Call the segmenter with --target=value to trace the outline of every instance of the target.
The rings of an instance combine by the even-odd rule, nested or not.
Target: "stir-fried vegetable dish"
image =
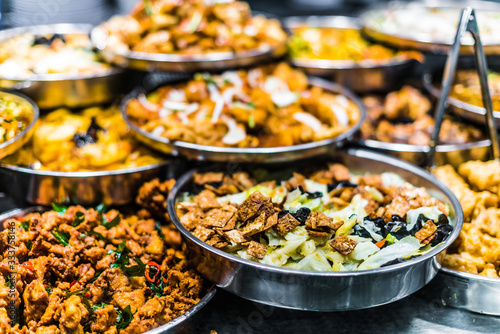
[[[133,215],[122,214],[116,210],[107,210],[101,205],[95,208],[86,209],[80,206],[65,207],[54,204],[52,211],[28,213],[24,216],[6,220],[0,239],[1,264],[0,275],[0,328],[3,333],[143,333],[171,321],[197,304],[206,291],[202,278],[188,266],[186,256],[180,249],[180,234],[170,226],[162,226],[144,209]],[[13,325],[8,315],[11,300],[15,300],[15,308],[20,311],[17,317],[17,324]],[[149,192],[158,188],[152,184],[141,190],[143,199],[147,199]],[[16,238],[9,244],[10,234],[15,234]]]
[[[210,245],[242,258],[270,265],[294,269],[322,271],[344,271],[372,269],[401,262],[426,253],[447,239],[453,227],[450,223],[448,206],[430,196],[424,188],[417,188],[393,173],[353,176],[344,165],[335,163],[322,170],[306,175],[294,173],[292,178],[282,182],[270,181],[258,183],[245,172],[239,172],[232,175],[220,173],[195,174],[191,190],[179,197],[176,206],[177,214],[182,224],[198,238]]]
[[[25,129],[33,119],[33,107],[25,101],[6,93],[0,92],[0,144],[13,139]]]
[[[394,61],[414,58],[419,59],[423,57],[419,52],[397,51],[378,44],[373,44],[364,39],[358,29],[327,27],[313,27],[305,25],[292,29],[293,34],[290,38],[288,42],[290,53],[293,59],[327,60],[360,63],[380,64]]]
[[[447,251],[443,264],[447,268],[484,276],[500,278],[500,165],[499,161],[469,161],[460,165],[457,170],[448,165],[440,167],[434,170],[434,174],[453,191],[461,203],[464,213],[464,223],[460,235]]]
[[[30,141],[18,151],[2,160],[3,164],[28,167],[37,170],[66,171],[87,171],[123,169],[142,166],[158,163],[164,160],[161,156],[140,145],[133,139],[128,127],[115,105],[108,108],[95,107],[86,109],[77,113],[64,109],[60,109],[53,111],[41,118]]]
[[[345,132],[358,122],[361,116],[360,111],[353,101],[342,95],[330,92],[320,87],[311,85],[306,75],[284,63],[245,70],[226,72],[220,75],[196,74],[194,79],[182,84],[165,86],[145,96],[141,95],[136,99],[131,100],[127,107],[127,114],[131,121],[142,129],[156,136],[160,136],[173,141],[182,141],[204,145],[238,147],[273,147],[294,145],[336,137]]]
[[[432,104],[429,99],[416,89],[410,86],[404,86],[401,90],[391,92],[384,97],[372,95],[364,97],[363,101],[367,109],[367,119],[361,128],[363,139],[371,139],[385,142],[400,143],[415,145],[428,145],[434,130],[434,122]],[[442,123],[440,135],[440,144],[462,144],[486,139],[484,131],[477,127],[446,116]]]
[[[174,1],[166,0],[144,0],[139,2],[129,16],[116,16],[100,26],[105,35],[106,48],[124,54],[130,51],[151,53],[176,54],[191,56],[222,52],[239,53],[251,50],[267,51],[285,44],[287,36],[277,19],[268,19],[261,15],[252,15],[249,5],[242,1],[225,1],[185,0]]]
[[[69,34],[53,34],[43,35],[25,34],[7,40],[0,44],[0,77],[15,78],[28,78],[33,75],[60,74],[65,74],[70,76],[103,74],[111,71],[111,67],[102,61],[94,51],[87,35],[82,33],[73,33]]]

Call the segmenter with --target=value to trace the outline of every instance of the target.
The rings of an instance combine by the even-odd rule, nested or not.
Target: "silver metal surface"
[[[167,176],[172,177],[179,162],[169,160],[161,163],[139,167],[118,170],[102,171],[66,172],[34,170],[29,168],[0,164],[0,188],[9,196],[21,203],[26,203],[42,205],[50,205],[54,203],[74,203],[82,205],[90,205],[102,203],[109,205],[122,205],[133,203],[139,187],[145,182],[157,177]]]
[[[167,334],[186,333],[191,327],[194,316],[210,302],[216,293],[216,287],[211,286],[203,298],[201,298],[199,302],[183,314],[169,322],[161,326],[146,332],[143,334]],[[38,206],[37,206],[24,209],[16,208],[0,214],[0,231],[4,229],[3,222],[8,219],[26,215],[30,213],[39,212],[45,212],[48,207]]]
[[[93,29],[91,33],[91,38],[96,48],[100,50],[104,58],[109,62],[123,68],[130,68],[145,71],[161,71],[184,72],[209,71],[219,71],[232,68],[245,67],[273,60],[281,57],[287,52],[286,41],[274,48],[262,50],[254,50],[235,53],[229,52],[214,53],[190,56],[173,54],[149,53],[145,52],[129,51],[123,54],[118,53],[106,48],[107,32],[98,26]]]
[[[331,160],[343,163],[354,173],[369,173],[395,172],[409,182],[418,187],[424,187],[436,198],[450,205],[454,228],[446,242],[424,255],[403,263],[372,270],[345,272],[321,272],[293,270],[265,265],[240,258],[210,246],[194,236],[183,226],[176,215],[175,204],[177,198],[192,180],[195,171],[191,171],[180,178],[168,197],[167,204],[170,217],[183,236],[190,251],[190,257],[199,272],[218,286],[241,297],[262,303],[280,307],[306,310],[325,311],[350,310],[368,308],[393,302],[411,294],[427,284],[438,272],[444,251],[458,236],[463,222],[463,213],[459,202],[449,189],[428,172],[415,166],[397,159],[369,151],[352,149],[344,152],[338,152],[330,157]],[[316,163],[324,163],[330,159],[325,159],[318,161],[306,161],[307,166]]]
[[[500,316],[500,279],[471,274],[457,271],[446,268],[442,268],[433,283],[436,290],[441,290],[441,296],[443,303],[449,306],[474,312],[485,314]]]
[[[308,158],[329,153],[334,151],[359,130],[366,117],[366,111],[364,105],[353,93],[337,84],[328,82],[318,78],[309,78],[310,85],[321,87],[327,91],[344,95],[356,104],[360,112],[360,120],[347,131],[334,138],[303,144],[288,146],[265,148],[241,148],[210,146],[178,141],[171,141],[166,138],[154,135],[140,128],[131,122],[127,115],[126,110],[127,105],[130,100],[138,96],[141,91],[136,90],[129,94],[123,101],[121,105],[121,112],[130,129],[134,132],[138,140],[157,150],[174,156],[181,155],[189,159],[222,162],[257,163],[271,163],[291,161],[299,159]]]
[[[480,37],[478,29],[477,21],[474,9],[468,7],[463,10],[459,23],[454,43],[451,48],[445,67],[444,74],[442,80],[442,90],[436,106],[434,122],[435,121],[434,131],[430,143],[430,148],[427,157],[427,165],[430,166],[434,163],[433,161],[444,115],[445,114],[446,102],[452,86],[458,61],[459,53],[462,38],[468,31],[474,39],[474,53],[477,65],[483,103],[486,109],[486,113],[487,127],[491,141],[491,152],[495,160],[500,159],[500,152],[498,139],[494,121],[491,97],[489,90],[487,75],[487,63]]]
[[[34,74],[26,78],[6,77],[0,77],[0,87],[6,89],[17,90],[33,99],[41,109],[49,109],[61,107],[67,107],[71,108],[82,107],[100,103],[109,102],[124,92],[123,90],[126,82],[126,77],[123,69],[111,68],[108,73],[92,75],[46,74],[40,75]],[[9,29],[0,31],[0,44],[11,38],[27,33],[41,35],[53,33],[65,34],[66,33],[81,33],[88,34],[93,26],[84,24],[55,24],[51,25],[45,25],[33,26]]]
[[[447,144],[437,145],[434,157],[434,163],[439,166],[449,164],[456,168],[463,163],[472,160],[477,160],[486,161],[490,159],[490,149],[491,143],[488,139],[476,142],[461,144]],[[391,143],[374,140],[359,140],[356,144],[369,149],[396,157],[409,162],[418,166],[425,167],[428,160],[427,155],[429,151],[429,146],[414,145],[398,143]]]
[[[476,123],[482,124],[486,124],[486,110],[485,108],[470,104],[453,97],[449,96],[447,100],[448,106],[454,113],[462,117],[470,120]],[[441,94],[441,89],[434,85],[434,75],[430,73],[425,73],[423,77],[423,84],[427,91],[432,95],[437,98],[439,98]],[[500,126],[500,111],[493,111],[493,114],[496,126]]]
[[[381,64],[375,64],[373,61],[365,60],[357,62],[349,60],[339,60],[317,59],[295,58],[290,59],[291,63],[311,75],[327,78],[359,93],[363,93],[375,91],[388,91],[400,85],[400,81],[410,75],[418,60],[412,59],[403,59],[400,57],[394,57]],[[304,24],[313,27],[331,27],[343,29],[362,29],[358,19],[344,16],[307,16],[305,17],[291,17],[283,19],[284,24],[287,29],[291,30]]]
[[[13,138],[13,139],[0,143],[0,159],[2,159],[6,156],[13,153],[24,145],[31,137],[33,133],[35,125],[39,117],[39,110],[35,103],[24,95],[17,93],[0,91],[0,97],[5,98],[9,100],[14,100],[22,104],[29,105],[31,112],[30,118],[30,122],[23,131]]]
[[[403,1],[394,1],[390,2],[386,5],[371,9],[361,14],[361,19],[363,26],[363,32],[370,38],[382,43],[398,48],[408,48],[440,54],[445,54],[449,52],[452,42],[451,35],[449,42],[427,39],[420,36],[412,36],[410,31],[402,31],[397,34],[393,34],[387,33],[378,29],[378,21],[385,17],[387,13],[394,9],[405,8],[409,3],[413,6],[419,4],[424,8],[453,8],[457,9],[457,19],[460,8],[469,7],[484,11],[493,11],[500,12],[500,5],[490,1],[481,1],[467,0],[455,1],[427,0],[425,1],[413,1],[409,2]],[[493,44],[487,43],[483,45],[485,53],[489,55],[500,55],[500,44]],[[460,54],[473,54],[473,46],[465,44],[460,47]]]

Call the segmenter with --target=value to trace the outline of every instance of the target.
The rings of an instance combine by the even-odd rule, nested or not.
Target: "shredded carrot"
[[[386,241],[385,237],[384,239],[381,240],[374,244],[378,247],[381,248],[385,245]]]

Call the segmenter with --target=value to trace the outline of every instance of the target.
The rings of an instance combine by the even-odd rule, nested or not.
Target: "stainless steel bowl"
[[[432,283],[432,298],[438,298],[444,305],[483,314],[500,316],[500,279],[471,274],[457,271],[446,268],[442,268]]]
[[[19,103],[29,106],[31,111],[30,122],[25,129],[11,140],[0,143],[0,159],[2,159],[6,156],[13,153],[20,148],[30,139],[32,134],[34,130],[34,126],[39,118],[39,109],[33,101],[19,93],[8,93],[0,90],[0,97],[9,99],[10,100],[14,100]]]
[[[183,72],[210,71],[219,71],[232,68],[245,67],[273,60],[282,57],[286,52],[286,42],[270,49],[256,50],[235,53],[229,52],[224,52],[189,56],[174,54],[151,53],[143,52],[131,51],[121,54],[107,48],[107,32],[99,26],[93,29],[91,33],[91,38],[96,48],[100,50],[104,58],[109,62],[123,68],[130,68],[145,71],[154,71],[158,70],[162,71]]]
[[[145,166],[125,169],[105,171],[67,172],[35,170],[29,168],[10,165],[0,164],[0,188],[9,196],[21,203],[26,203],[42,205],[50,205],[54,203],[74,203],[84,205],[91,205],[102,203],[109,205],[122,205],[133,203],[139,187],[145,182],[157,177],[173,178],[179,172],[182,162],[175,160],[169,160],[164,162]]]
[[[381,64],[378,64],[368,60],[357,62],[349,60],[338,60],[295,58],[291,57],[291,64],[306,71],[308,74],[327,78],[359,93],[363,93],[377,91],[389,91],[399,86],[401,81],[406,77],[410,76],[415,66],[418,62],[414,59],[403,59],[400,57],[394,57]],[[294,28],[305,25],[313,27],[331,27],[343,29],[356,29],[361,30],[359,19],[345,16],[310,16],[308,17],[291,17],[283,19],[285,27],[293,32]]]
[[[180,178],[168,197],[167,204],[170,217],[182,234],[190,252],[190,256],[197,270],[208,279],[212,281],[219,287],[246,299],[280,307],[296,309],[322,311],[336,311],[368,308],[396,301],[416,291],[432,280],[439,270],[443,252],[458,237],[463,221],[463,213],[459,202],[449,189],[428,172],[406,162],[370,151],[351,149],[331,156],[330,160],[344,163],[352,173],[368,172],[373,173],[394,172],[418,187],[424,187],[436,198],[451,205],[454,229],[446,242],[426,254],[403,263],[371,270],[344,272],[321,272],[293,270],[265,265],[240,258],[210,246],[192,235],[182,224],[176,214],[175,206],[176,200],[183,192],[193,178],[194,171],[189,172]],[[304,161],[309,166],[316,162],[323,163],[328,160],[324,159],[320,161]]]
[[[447,100],[448,106],[454,113],[462,117],[470,120],[480,124],[486,124],[486,110],[485,108],[470,104],[453,97],[449,96]],[[436,87],[434,83],[434,79],[433,74],[429,73],[425,73],[423,76],[423,84],[427,91],[432,95],[437,98],[439,98],[441,94],[441,88]],[[500,126],[500,111],[493,111],[493,115],[495,119],[496,127]]]
[[[198,312],[208,304],[214,296],[216,292],[216,288],[212,286],[208,290],[204,297],[194,306],[186,312],[168,323],[144,333],[145,334],[166,334],[187,333],[192,332],[191,324],[192,324]],[[0,230],[3,230],[4,227],[2,223],[6,220],[12,218],[26,215],[27,214],[35,212],[43,212],[48,209],[45,207],[37,206],[24,209],[14,209],[0,214]]]
[[[330,92],[342,94],[355,103],[360,112],[360,120],[347,131],[334,138],[303,144],[288,146],[265,148],[241,148],[210,146],[178,141],[171,141],[166,138],[154,135],[140,128],[131,122],[127,115],[126,110],[127,105],[130,100],[137,97],[142,91],[136,90],[129,94],[123,101],[121,105],[121,111],[124,118],[127,123],[136,136],[138,140],[159,151],[176,156],[181,155],[189,159],[222,162],[255,163],[272,163],[289,161],[312,157],[329,153],[337,149],[348,139],[352,137],[360,128],[366,117],[366,111],[364,105],[353,93],[337,84],[327,82],[318,78],[310,78],[310,84],[314,86],[318,86]]]
[[[124,92],[126,80],[124,70],[113,68],[104,74],[90,75],[49,74],[37,75],[34,74],[26,78],[6,77],[0,77],[0,87],[6,89],[17,90],[33,99],[41,109],[49,109],[61,107],[66,107],[73,108],[108,102],[117,97]],[[41,35],[55,33],[61,34],[72,33],[77,33],[88,34],[93,26],[82,24],[53,24],[15,28],[0,31],[0,44],[11,38],[27,33]]]
[[[456,168],[463,163],[472,160],[478,160],[485,161],[490,159],[490,148],[491,144],[490,140],[481,140],[483,141],[461,144],[445,144],[436,146],[436,153],[434,156],[434,163],[439,166],[449,164]],[[390,143],[373,140],[360,140],[356,143],[362,147],[393,156],[409,162],[416,165],[424,167],[427,162],[427,154],[430,150],[429,146],[414,145],[397,143]]]
[[[430,10],[437,8],[447,8],[456,9],[457,13],[456,21],[458,25],[460,10],[466,7],[471,7],[479,11],[500,12],[500,5],[489,1],[478,1],[470,0],[450,1],[425,0],[423,1],[392,1],[385,5],[370,9],[361,14],[361,19],[363,26],[363,32],[369,37],[379,42],[398,48],[409,48],[439,54],[447,54],[454,40],[455,35],[455,31],[449,36],[449,40],[434,40],[424,36],[412,35],[413,31],[401,31],[397,33],[390,33],[383,31],[380,27],[380,22],[388,13],[394,15],[391,11],[404,8],[410,6],[426,8]],[[485,53],[491,55],[496,55],[500,54],[500,43],[488,43],[483,40],[483,45]],[[465,41],[461,47],[460,53],[465,54],[474,54],[472,41]]]

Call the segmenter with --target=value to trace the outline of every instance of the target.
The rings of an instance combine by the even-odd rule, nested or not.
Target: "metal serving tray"
[[[121,105],[121,111],[124,118],[130,128],[135,134],[138,140],[159,151],[176,156],[181,155],[189,159],[222,162],[255,163],[271,163],[291,161],[305,158],[309,158],[320,155],[329,153],[335,150],[356,133],[360,128],[366,117],[366,111],[364,105],[353,93],[337,84],[328,82],[318,78],[309,78],[310,85],[321,87],[327,91],[344,95],[355,103],[360,111],[360,120],[347,131],[334,138],[308,143],[290,146],[275,147],[269,148],[241,148],[210,146],[178,141],[171,141],[166,138],[154,135],[149,132],[143,130],[131,122],[127,115],[126,110],[127,105],[130,100],[138,96],[143,91],[139,89],[134,90],[124,99]]]
[[[245,67],[273,60],[282,57],[287,51],[286,41],[273,48],[268,48],[260,50],[251,50],[237,53],[225,52],[188,56],[175,54],[149,53],[145,52],[129,51],[123,54],[115,52],[107,48],[107,32],[103,30],[99,25],[91,30],[91,38],[96,48],[101,51],[102,55],[107,61],[120,67],[146,71],[161,71],[184,72],[209,71],[219,71],[232,68]]]
[[[401,80],[411,75],[417,60],[413,59],[402,59],[402,57],[393,57],[382,63],[376,63],[369,60],[365,60],[357,62],[350,60],[337,60],[319,59],[293,58],[289,59],[293,65],[306,71],[308,74],[327,78],[348,88],[356,92],[363,93],[377,91],[388,91],[398,86]],[[312,16],[300,17],[296,17],[283,18],[284,26],[293,33],[293,29],[305,25],[313,27],[330,27],[342,29],[354,29],[361,30],[361,25],[359,19],[345,16]]]
[[[180,316],[169,322],[161,326],[146,332],[143,334],[167,334],[188,333],[192,332],[192,324],[194,319],[196,319],[196,314],[209,303],[216,293],[216,288],[212,286],[208,290],[204,297],[194,306]],[[4,230],[3,222],[8,219],[26,215],[27,214],[35,212],[42,212],[47,210],[48,207],[38,206],[22,209],[13,209],[3,213],[0,213],[0,230]]]
[[[436,198],[451,205],[454,228],[446,242],[424,255],[402,263],[372,270],[344,272],[321,272],[293,270],[266,265],[242,259],[210,246],[192,235],[182,224],[177,217],[175,207],[176,200],[192,180],[195,171],[188,172],[180,178],[168,197],[167,204],[170,217],[182,234],[190,251],[191,258],[199,272],[219,287],[246,299],[279,307],[307,310],[324,311],[336,311],[368,308],[392,302],[408,296],[430,282],[439,271],[443,252],[458,237],[463,221],[463,213],[459,202],[449,189],[428,172],[406,162],[380,154],[362,150],[351,149],[344,152],[338,152],[328,159],[344,163],[353,173],[366,172],[374,173],[395,172],[417,187],[424,187]],[[306,164],[310,165],[315,162],[308,160]],[[329,160],[324,158],[321,163]]]
[[[176,176],[177,169],[183,162],[175,160],[168,160],[161,163],[127,169],[102,171],[68,172],[34,170],[29,168],[10,165],[0,164],[0,188],[9,196],[18,202],[43,205],[50,205],[54,203],[75,203],[83,205],[92,205],[102,203],[109,205],[122,205],[133,203],[138,189],[143,183],[157,177],[166,177],[170,178]]]
[[[2,159],[6,156],[13,153],[24,145],[31,137],[33,133],[35,125],[39,117],[39,110],[37,106],[33,101],[21,94],[17,93],[10,92],[8,93],[0,90],[0,97],[9,99],[14,100],[23,104],[29,105],[31,110],[31,121],[24,130],[12,139],[6,142],[0,143],[0,159]]]
[[[397,33],[391,33],[381,30],[379,23],[388,13],[394,15],[393,11],[405,8],[409,6],[425,8],[431,10],[437,8],[452,9],[456,9],[457,15],[457,23],[460,16],[460,10],[465,7],[471,7],[481,11],[496,11],[500,13],[500,6],[496,3],[488,1],[460,0],[462,1],[447,1],[427,0],[425,1],[392,1],[384,5],[370,9],[361,14],[361,19],[363,26],[363,32],[369,37],[379,42],[398,48],[408,48],[440,54],[447,54],[451,47],[455,31],[449,36],[449,40],[442,40],[440,41],[431,39],[426,36],[421,36],[411,35],[413,31],[400,31]],[[485,54],[500,55],[500,39],[498,43],[483,43]],[[473,54],[473,44],[471,40],[463,43],[460,49],[460,54]]]
[[[464,118],[466,118],[480,124],[486,124],[486,117],[485,119],[486,112],[485,108],[470,104],[453,97],[449,96],[447,100],[448,106],[454,113]],[[437,98],[439,98],[441,94],[441,89],[434,85],[434,75],[430,73],[425,73],[423,76],[423,84],[427,91],[432,95]],[[495,119],[496,127],[500,126],[500,111],[493,111],[493,115]]]
[[[104,74],[90,75],[50,74],[38,75],[34,74],[26,78],[6,77],[0,77],[0,87],[6,89],[17,90],[30,97],[36,102],[41,109],[49,109],[61,107],[77,108],[95,104],[109,102],[124,92],[125,78],[125,74],[123,70],[116,68],[112,68]],[[84,24],[54,24],[14,28],[0,31],[0,44],[11,38],[28,33],[32,34],[41,35],[55,33],[61,34],[70,33],[79,33],[88,34],[93,26]]]

